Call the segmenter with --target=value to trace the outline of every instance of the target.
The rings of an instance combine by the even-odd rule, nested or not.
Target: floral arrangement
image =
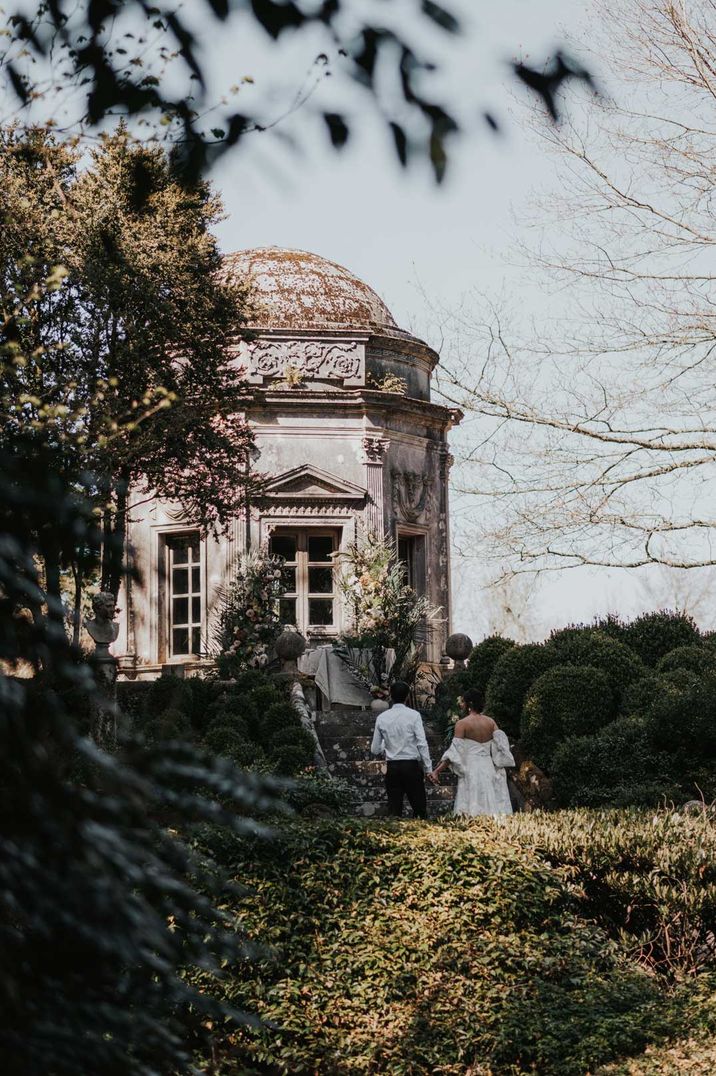
[[[425,597],[420,596],[407,584],[404,565],[397,559],[396,543],[369,532],[345,551],[339,559],[343,569],[340,585],[352,617],[352,635],[343,638],[339,652],[345,655],[351,652],[369,653],[368,660],[351,661],[358,666],[359,676],[376,698],[387,698],[392,680],[405,679],[412,684],[417,673],[422,655],[422,646],[431,621],[438,615]],[[390,650],[394,656],[389,669],[388,664]]]
[[[233,582],[223,598],[216,638],[221,657],[220,662],[225,671],[237,672],[250,668],[263,668],[268,664],[271,650],[282,629],[279,611],[279,600],[284,591],[282,558],[269,555],[267,549],[263,548],[259,551],[246,553],[240,557]]]

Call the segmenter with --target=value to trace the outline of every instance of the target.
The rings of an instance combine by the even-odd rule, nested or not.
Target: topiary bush
[[[187,715],[180,710],[168,709],[157,717],[147,722],[142,729],[143,736],[148,742],[155,743],[171,740],[192,738],[192,729]]]
[[[553,753],[550,772],[556,801],[561,807],[655,806],[684,799],[678,785],[673,779],[670,755],[660,752],[651,739],[647,722],[639,717],[622,717],[608,724],[595,735],[570,737],[558,744]]]
[[[192,690],[190,686],[190,681],[171,675],[162,675],[152,683],[147,695],[145,705],[145,716],[148,721],[162,714],[167,710],[179,711],[189,716],[192,710],[193,703]]]
[[[467,663],[470,685],[485,694],[490,677],[499,658],[517,645],[514,640],[497,635],[493,635],[484,639],[473,648]]]
[[[716,650],[707,646],[692,646],[678,647],[666,654],[657,662],[657,670],[664,673],[668,673],[678,670],[685,669],[697,674],[716,673]]]
[[[541,675],[557,663],[555,652],[542,644],[526,644],[508,649],[496,662],[488,683],[486,694],[486,710],[505,731],[511,737],[518,736],[520,727],[520,717],[525,698],[530,688]]]
[[[313,751],[309,755],[300,744],[283,743],[268,753],[268,761],[273,772],[283,776],[291,776],[313,763]]]
[[[340,778],[335,778],[325,769],[311,769],[307,772],[299,773],[287,789],[284,797],[286,803],[301,815],[320,817],[327,811],[334,815],[351,815],[357,799],[357,793],[352,785]]]
[[[700,643],[700,633],[694,621],[687,614],[667,611],[661,611],[643,615],[625,626],[624,641],[641,659],[646,665],[654,667],[662,657],[677,648],[696,645]]]
[[[616,715],[616,698],[607,675],[602,669],[564,665],[555,667],[542,674],[531,687],[523,709],[521,727],[521,746],[542,768],[550,772],[554,753],[559,744],[568,737],[593,735]]]
[[[626,645],[595,627],[571,627],[552,634],[546,645],[557,654],[560,665],[588,666],[602,669],[607,675],[618,702],[629,685],[646,675],[646,669],[636,654]]]
[[[191,695],[191,704],[189,712],[189,717],[193,728],[200,733],[207,727],[211,708],[216,699],[219,687],[215,680],[198,677],[192,677],[186,681]]]

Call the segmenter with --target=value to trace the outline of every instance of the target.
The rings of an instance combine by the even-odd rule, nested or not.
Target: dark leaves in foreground
[[[0,468],[0,910],[0,1052],[3,1076],[62,1076],[191,1072],[191,1053],[207,1033],[206,1020],[246,1019],[187,987],[183,969],[199,967],[219,975],[223,963],[236,968],[252,954],[238,927],[218,910],[230,889],[211,864],[195,860],[184,841],[194,823],[219,822],[238,832],[263,830],[251,817],[276,805],[276,787],[179,742],[148,750],[138,743],[129,744],[115,757],[101,751],[81,733],[95,690],[88,668],[71,648],[57,617],[49,617],[33,544],[36,533],[51,522],[59,532],[70,527],[74,537],[94,524],[80,501],[63,495],[42,460],[18,453],[3,455]]]
[[[513,64],[513,70],[518,78],[541,99],[552,120],[557,123],[560,119],[559,94],[566,83],[574,79],[581,81],[596,94],[598,90],[594,80],[589,71],[561,51],[557,51],[553,60],[539,70],[527,66],[521,63]]]

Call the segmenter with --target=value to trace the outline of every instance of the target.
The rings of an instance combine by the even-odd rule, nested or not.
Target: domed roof
[[[225,257],[224,262],[230,272],[251,284],[250,301],[255,309],[249,323],[255,328],[304,329],[329,329],[396,330],[397,326],[387,306],[371,288],[342,266],[312,253],[275,247],[269,247],[236,252]]]

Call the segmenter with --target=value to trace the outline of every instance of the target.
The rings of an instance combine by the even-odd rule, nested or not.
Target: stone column
[[[389,445],[389,441],[376,435],[366,435],[363,439],[364,459],[366,470],[366,483],[368,494],[368,502],[366,516],[367,527],[372,532],[382,537],[385,529],[384,518],[384,496],[383,467],[385,454]]]

